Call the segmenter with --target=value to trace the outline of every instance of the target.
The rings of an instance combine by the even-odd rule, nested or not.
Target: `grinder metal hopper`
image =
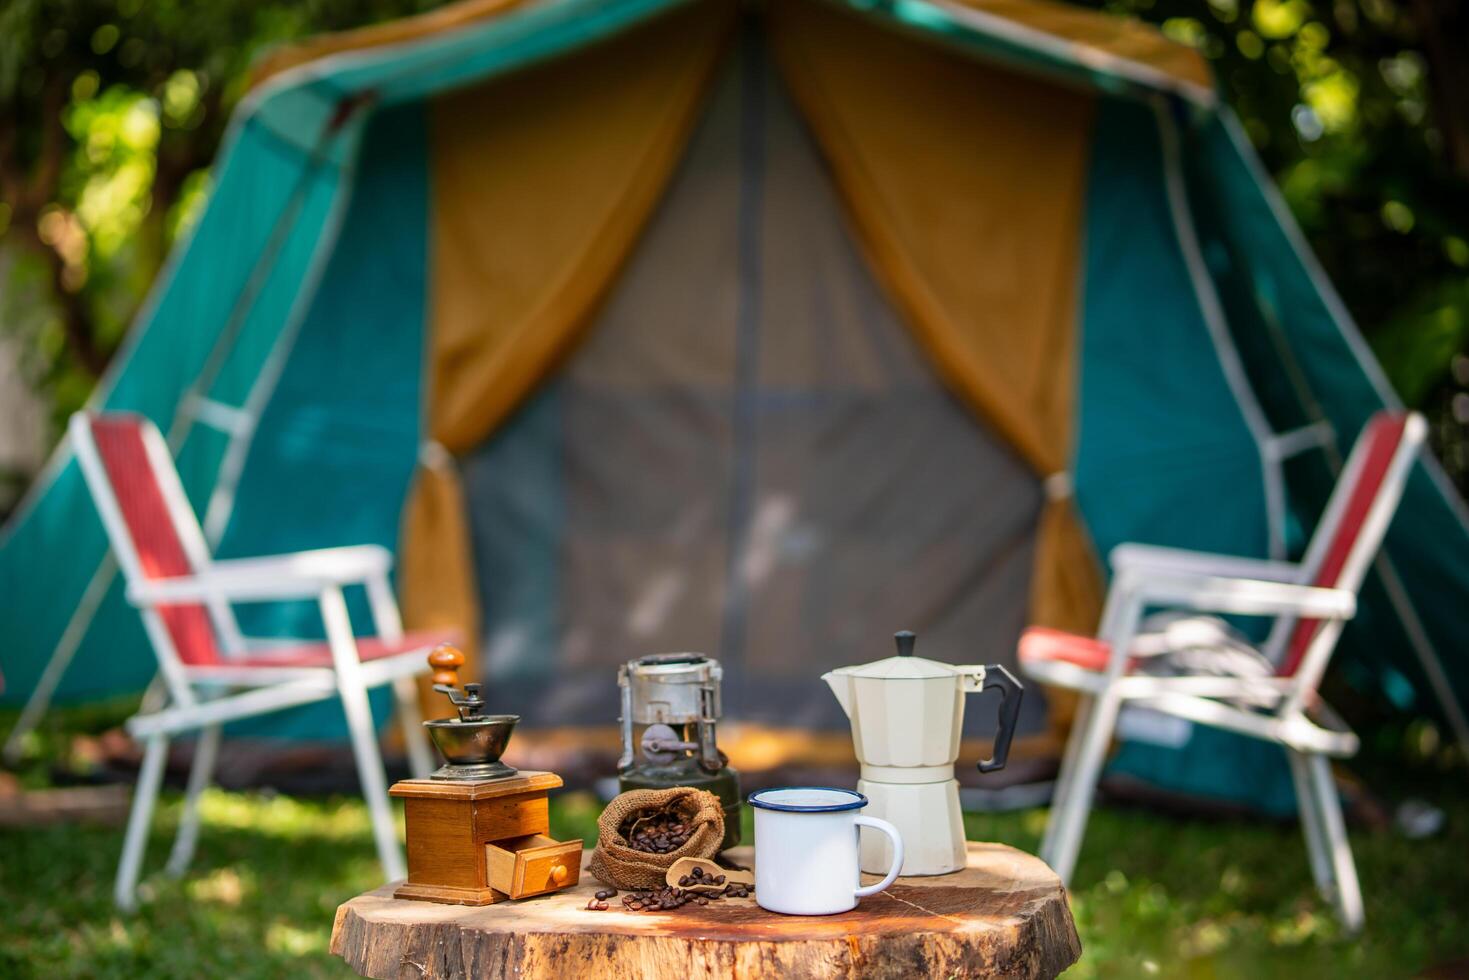
[[[456,708],[459,717],[426,721],[424,725],[434,743],[447,762],[429,778],[447,780],[487,780],[511,777],[517,774],[517,770],[500,761],[519,716],[506,714],[483,715],[484,700],[480,695],[481,684],[467,683],[459,690],[457,671],[464,663],[464,655],[452,646],[442,645],[430,654],[429,663],[434,668],[433,689],[444,694]]]

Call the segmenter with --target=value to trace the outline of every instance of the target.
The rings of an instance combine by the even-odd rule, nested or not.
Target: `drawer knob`
[[[563,864],[558,864],[551,867],[550,872],[550,879],[558,886],[566,882],[568,875],[568,870]]]

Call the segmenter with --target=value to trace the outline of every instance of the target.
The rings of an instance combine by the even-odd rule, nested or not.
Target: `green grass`
[[[1094,814],[1076,878],[1073,904],[1085,955],[1068,977],[1132,977],[1411,976],[1428,967],[1469,957],[1469,791],[1461,771],[1441,778],[1432,798],[1448,810],[1447,829],[1429,841],[1409,842],[1391,831],[1351,835],[1367,898],[1368,926],[1364,936],[1345,939],[1311,888],[1303,845],[1294,825],[1178,819],[1134,810],[1103,809]],[[204,828],[191,874],[176,882],[159,875],[179,812],[179,796],[166,794],[153,825],[141,911],[130,917],[114,912],[109,891],[122,840],[120,830],[59,827],[28,831],[0,831],[0,977],[345,977],[353,974],[326,952],[334,911],[340,902],[379,883],[365,807],[355,798],[293,799],[269,794],[210,791],[203,802]],[[969,836],[1034,849],[1044,825],[1045,810],[967,817]],[[598,806],[589,795],[560,793],[553,808],[553,833],[591,838]]]
[[[1085,953],[1067,976],[1071,978],[1167,976],[1188,977],[1403,977],[1469,955],[1469,803],[1459,799],[1448,811],[1448,830],[1430,841],[1409,841],[1391,831],[1351,833],[1352,843],[1363,885],[1369,925],[1360,937],[1343,937],[1330,910],[1311,885],[1304,845],[1297,826],[1179,819],[1132,810],[1099,809],[1093,815],[1075,877],[1071,903]],[[966,816],[969,838],[1000,840],[1028,850],[1037,848],[1047,812],[1037,810],[1019,814]]]

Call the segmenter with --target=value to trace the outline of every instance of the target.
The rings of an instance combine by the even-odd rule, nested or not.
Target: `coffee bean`
[[[675,810],[650,808],[636,812],[625,819],[617,830],[631,848],[649,853],[667,853],[683,846],[691,839],[693,830],[686,815]]]
[[[704,871],[702,867],[697,866],[692,869],[691,876],[695,878],[702,878],[704,875]]]

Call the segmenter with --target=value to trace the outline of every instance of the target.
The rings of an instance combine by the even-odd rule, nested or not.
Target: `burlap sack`
[[[598,820],[599,836],[588,870],[600,881],[620,889],[648,889],[664,887],[666,871],[675,861],[685,857],[712,859],[719,851],[724,835],[724,813],[718,797],[708,791],[687,787],[677,787],[663,790],[634,790],[620,794],[607,805]],[[670,808],[677,810],[694,829],[689,838],[681,847],[666,853],[650,853],[632,848],[619,831],[626,819],[641,811]]]

